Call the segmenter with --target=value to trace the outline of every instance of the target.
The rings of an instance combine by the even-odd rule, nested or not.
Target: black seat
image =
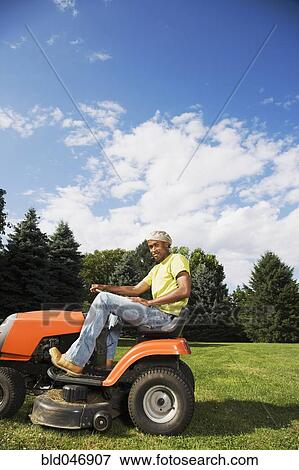
[[[180,336],[186,323],[188,319],[189,309],[185,307],[181,311],[180,315],[174,318],[169,324],[157,327],[152,327],[145,325],[141,325],[136,328],[140,336],[148,338],[175,338]]]

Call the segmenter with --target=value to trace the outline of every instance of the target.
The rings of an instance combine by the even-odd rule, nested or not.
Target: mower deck
[[[63,398],[63,391],[54,389],[47,392],[35,399],[32,412],[30,416],[32,423],[56,428],[73,429],[81,429],[93,427],[94,416],[97,412],[106,413],[111,416],[111,419],[116,417],[120,414],[118,410],[112,408],[111,403],[103,399],[97,394],[89,394],[87,402],[81,401],[73,403],[66,402]]]
[[[49,377],[56,382],[60,382],[65,383],[95,386],[101,386],[103,381],[104,381],[111,371],[111,369],[104,369],[100,370],[97,374],[91,373],[86,373],[79,376],[75,376],[67,375],[67,373],[62,370],[57,368],[53,366],[49,368],[47,372]]]

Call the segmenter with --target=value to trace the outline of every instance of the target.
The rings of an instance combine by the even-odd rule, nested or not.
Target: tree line
[[[21,222],[12,227],[4,243],[2,237],[6,232],[5,191],[0,188],[0,319],[16,312],[53,309],[87,310],[94,297],[89,291],[90,284],[95,282],[107,284],[128,285],[137,284],[153,266],[154,262],[144,240],[133,250],[116,249],[104,250],[96,250],[92,253],[82,254],[71,230],[68,224],[62,221],[58,224],[54,233],[50,237],[39,229],[39,218],[34,208],[29,209]],[[200,247],[191,251],[187,246],[172,247],[172,252],[184,254],[189,260],[192,280],[192,290],[188,306],[190,314],[183,335],[191,340],[204,341],[299,342],[299,284],[293,276],[293,269],[282,261],[275,253],[268,251],[263,254],[253,267],[248,285],[239,286],[230,294],[225,281],[224,268],[214,254],[205,253]],[[134,335],[135,331],[126,326],[126,334]]]

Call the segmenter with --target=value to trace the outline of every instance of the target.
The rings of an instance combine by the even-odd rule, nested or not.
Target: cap
[[[162,241],[163,242],[169,243],[170,246],[172,244],[172,240],[169,234],[168,234],[164,231],[154,231],[150,233],[146,239],[147,241],[150,240]]]

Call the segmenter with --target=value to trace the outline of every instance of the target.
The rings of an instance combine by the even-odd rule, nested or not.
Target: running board
[[[47,372],[48,376],[54,381],[66,383],[85,385],[97,386],[101,386],[102,383],[110,372],[110,370],[102,372],[104,373],[100,375],[84,374],[79,376],[75,376],[67,375],[67,373],[62,370],[55,367],[50,367]]]

